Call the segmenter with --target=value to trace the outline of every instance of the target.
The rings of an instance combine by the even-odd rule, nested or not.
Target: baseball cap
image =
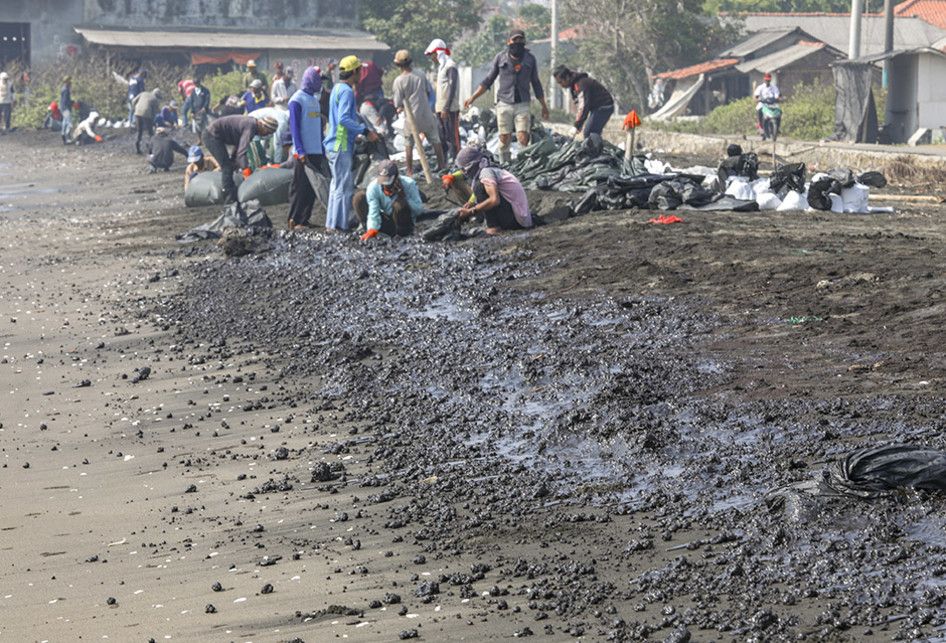
[[[391,160],[384,160],[379,163],[377,171],[377,180],[380,185],[390,185],[398,175],[398,168],[395,162]]]
[[[524,31],[520,29],[515,29],[510,32],[508,39],[511,41],[517,38],[521,38],[525,39],[526,35]]]
[[[190,163],[196,162],[202,159],[204,155],[203,154],[202,150],[199,146],[195,145],[189,148],[187,160]]]

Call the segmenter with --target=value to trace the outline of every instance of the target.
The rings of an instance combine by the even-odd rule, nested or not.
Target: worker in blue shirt
[[[355,138],[361,134],[365,134],[370,142],[378,141],[378,134],[366,128],[357,115],[354,88],[358,82],[361,63],[356,56],[352,55],[342,59],[339,64],[339,82],[333,89],[329,99],[328,124],[324,145],[331,167],[332,176],[326,220],[326,229],[330,231],[343,231],[352,228],[351,215],[354,184],[352,172]]]
[[[322,117],[320,103],[322,84],[321,69],[311,65],[303,74],[302,87],[294,93],[288,101],[289,121],[294,162],[294,174],[290,185],[288,225],[290,230],[308,227],[312,209],[317,196],[316,184],[321,183],[322,187],[328,182],[322,140]]]
[[[146,70],[138,69],[128,80],[128,87],[127,100],[129,108],[128,120],[131,126],[135,126],[136,122],[134,111],[133,100],[140,94],[145,91],[145,80],[148,74]]]
[[[400,175],[396,162],[389,160],[379,162],[377,170],[377,177],[370,182],[366,190],[358,192],[354,198],[354,209],[366,231],[361,238],[365,242],[381,233],[391,236],[409,236],[413,234],[416,217],[422,213],[424,208],[419,189],[412,178]]]

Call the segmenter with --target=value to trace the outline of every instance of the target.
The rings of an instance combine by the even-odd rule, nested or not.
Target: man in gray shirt
[[[394,64],[401,69],[401,74],[393,81],[393,104],[399,111],[403,111],[406,104],[410,107],[418,134],[424,137],[435,150],[439,169],[445,167],[445,157],[439,134],[440,125],[431,108],[429,100],[432,89],[426,78],[412,71],[412,60],[407,49],[396,52]],[[413,177],[413,139],[410,132],[406,130],[405,135],[406,172],[409,177]],[[418,153],[425,154],[422,148]]]
[[[525,33],[519,29],[511,31],[507,44],[507,50],[499,53],[494,59],[490,71],[471,97],[465,101],[464,108],[468,109],[473,102],[487,91],[498,78],[499,82],[496,110],[499,132],[501,161],[506,164],[511,160],[509,147],[513,130],[515,130],[519,144],[523,146],[529,145],[531,120],[530,109],[532,92],[543,108],[541,114],[544,120],[549,119],[549,112],[538,73],[538,65],[534,56],[525,46]]]

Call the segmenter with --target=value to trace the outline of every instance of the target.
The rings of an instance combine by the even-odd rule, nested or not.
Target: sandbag
[[[786,194],[780,205],[777,208],[778,211],[782,211],[803,210],[807,207],[807,203],[803,194],[794,190],[790,190]]]
[[[756,200],[760,211],[768,211],[777,210],[781,204],[781,201],[778,196],[770,192],[757,195]]]
[[[238,190],[238,198],[240,202],[257,201],[263,206],[289,203],[289,189],[293,174],[292,170],[280,168],[263,168],[250,175],[240,186]]]
[[[843,205],[843,211],[846,213],[869,213],[869,208],[868,201],[870,189],[866,185],[856,184],[850,187],[842,189],[840,195]]]
[[[221,172],[217,171],[199,173],[190,181],[184,195],[186,207],[199,207],[213,205],[220,205],[224,203],[224,198]],[[234,172],[234,184],[239,188],[243,178],[240,173]]]

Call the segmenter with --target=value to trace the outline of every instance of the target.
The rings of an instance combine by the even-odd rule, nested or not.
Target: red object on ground
[[[675,215],[661,215],[655,218],[651,218],[647,223],[656,224],[660,224],[667,225],[679,223],[683,223],[685,221],[683,219]]]

